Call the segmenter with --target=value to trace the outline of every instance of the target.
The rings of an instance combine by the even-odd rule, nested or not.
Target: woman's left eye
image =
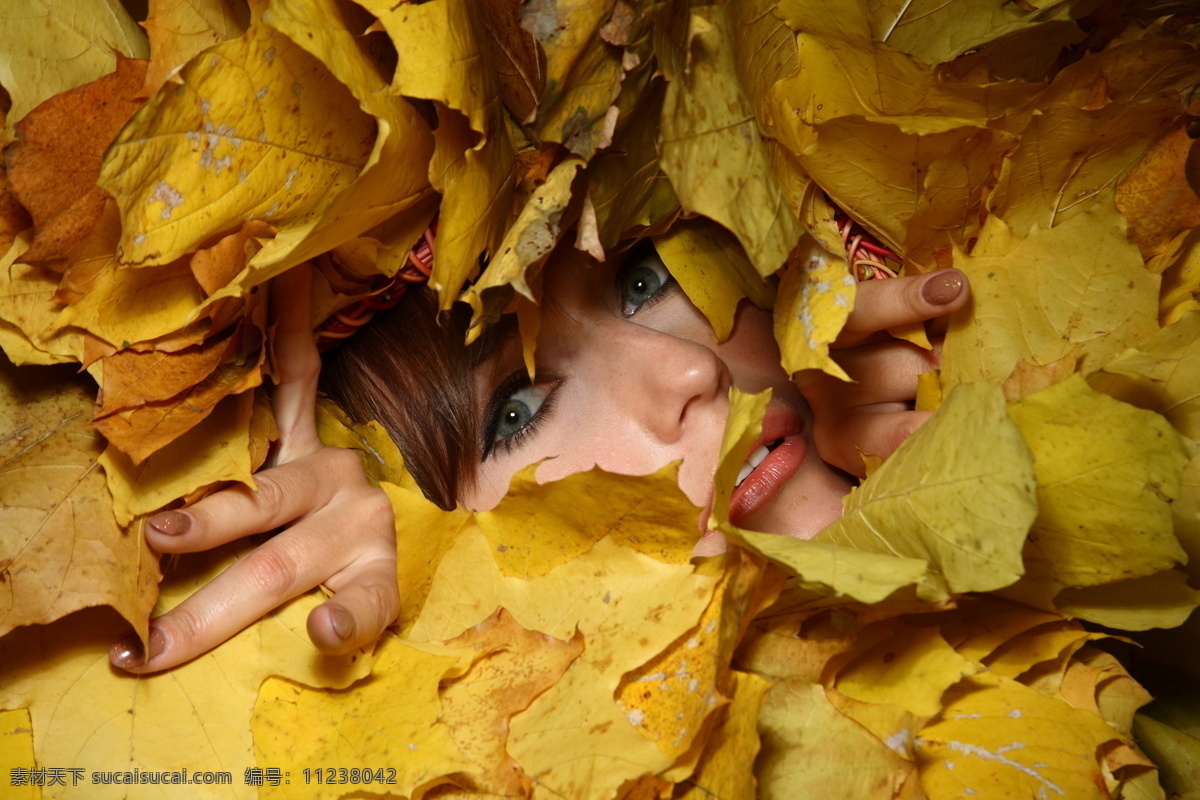
[[[653,250],[640,257],[632,257],[625,262],[618,274],[617,282],[622,314],[628,317],[651,305],[667,293],[674,286],[674,280],[657,254]]]
[[[524,436],[531,434],[542,415],[549,410],[548,402],[558,385],[556,381],[504,388],[497,392],[488,424],[488,433],[485,443],[484,460],[500,445],[510,452]],[[512,378],[505,385],[513,386]]]

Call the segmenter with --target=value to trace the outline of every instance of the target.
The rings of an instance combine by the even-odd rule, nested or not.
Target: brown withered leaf
[[[203,290],[210,295],[224,287],[244,269],[247,263],[261,245],[261,239],[273,237],[277,228],[262,220],[249,220],[237,231],[224,237],[212,247],[199,250],[193,254],[189,262],[193,274]]]
[[[263,422],[251,392],[226,397],[204,420],[138,465],[111,444],[99,458],[106,473],[116,516],[120,524],[127,525],[136,517],[154,512],[181,498],[197,499],[213,486],[236,481],[253,488],[250,435],[260,433]]]
[[[17,199],[12,189],[7,169],[0,169],[0,253],[7,253],[14,243],[18,234],[30,227],[32,221],[27,211]]]
[[[1185,165],[1194,146],[1194,140],[1187,135],[1184,125],[1180,125],[1153,146],[1138,165],[1121,181],[1116,190],[1117,207],[1129,220],[1128,237],[1138,246],[1146,258],[1164,251],[1172,239],[1181,231],[1200,226],[1200,199],[1186,178]]]
[[[166,401],[192,388],[208,378],[221,362],[234,342],[230,337],[215,337],[199,345],[173,353],[154,350],[147,352],[124,350],[102,359],[103,363],[101,386],[95,418],[100,418],[149,403]]]
[[[165,401],[145,403],[131,411],[114,414],[95,420],[94,425],[110,443],[130,456],[137,465],[143,462],[152,454],[174,441],[205,419],[224,398],[244,392],[261,384],[263,351],[259,352],[257,360],[226,364],[218,368],[202,381],[179,395]]]
[[[118,58],[115,71],[93,82],[53,97],[15,125],[18,139],[4,151],[12,189],[33,218],[37,234],[29,251],[22,258],[29,263],[51,262],[65,258],[73,245],[88,234],[102,214],[106,194],[96,186],[104,153],[109,144],[142,103],[139,97],[146,70],[146,61]]]
[[[522,121],[530,119],[534,113],[545,86],[545,54],[528,30],[521,28],[518,10],[522,0],[483,0],[474,6],[482,20],[485,33],[483,44],[488,60],[498,79],[500,95],[512,115]]]
[[[157,596],[158,562],[135,531],[122,531],[113,516],[112,501],[97,461],[105,443],[88,425],[93,385],[63,368],[24,367],[19,370],[0,357],[0,491],[0,621],[0,636],[16,626],[47,623],[78,609],[101,605],[111,606],[145,637],[148,616]]]
[[[243,34],[250,23],[250,11],[245,0],[148,0],[148,16],[141,24],[149,37],[150,57],[142,92],[145,97],[157,91],[172,73],[206,48]]]

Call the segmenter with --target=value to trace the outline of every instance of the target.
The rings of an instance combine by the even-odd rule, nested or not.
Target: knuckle
[[[256,590],[278,604],[288,599],[295,594],[294,588],[297,580],[296,564],[277,548],[269,548],[264,546],[253,552],[244,562],[247,579]]]
[[[286,491],[277,478],[264,474],[256,476],[256,487],[253,493],[253,501],[261,508],[270,510],[281,508],[286,498]]]
[[[383,581],[372,581],[363,587],[366,601],[374,619],[373,635],[377,635],[399,615],[400,602],[397,583],[385,580]]]
[[[360,481],[365,482],[365,472],[360,458],[356,452],[347,448],[333,447],[326,447],[322,452],[322,458],[325,462],[325,468],[332,470],[337,470],[337,474],[346,480]]]
[[[386,494],[382,490],[372,489],[362,495],[356,504],[356,508],[364,524],[368,526],[373,530],[386,531],[390,540],[394,528],[395,520],[393,507]]]
[[[320,360],[315,349],[310,350],[306,349],[301,353],[295,353],[284,359],[280,359],[278,367],[281,383],[298,384],[304,384],[316,382],[319,376]]]

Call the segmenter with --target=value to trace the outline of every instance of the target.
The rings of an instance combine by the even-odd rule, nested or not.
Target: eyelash
[[[660,286],[658,290],[633,310],[626,318],[630,318],[640,312],[653,306],[665,298],[665,297],[677,284],[675,278],[672,276]]]
[[[526,438],[535,434],[543,419],[547,417],[553,408],[556,394],[562,381],[556,381],[554,386],[543,400],[531,419],[527,424],[509,436],[500,439],[496,438],[500,412],[505,403],[518,391],[532,385],[526,371],[522,368],[511,375],[496,389],[488,405],[485,416],[488,421],[484,434],[482,461],[486,461],[495,451],[497,447],[503,448],[505,454],[510,454],[522,444]]]

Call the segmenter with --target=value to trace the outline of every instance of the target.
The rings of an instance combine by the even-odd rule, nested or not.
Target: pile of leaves
[[[1200,263],[1200,153],[1195,146],[1200,26],[1169,3],[737,1],[709,5],[619,0],[437,0],[416,4],[361,0],[150,0],[145,15],[114,0],[61,5],[11,0],[0,11],[0,84],[7,93],[0,195],[0,417],[0,747],[5,765],[205,770],[282,767],[291,783],[188,788],[188,796],[623,797],[1162,797],[1196,779],[1200,715],[1183,704],[1133,719],[1148,696],[1078,619],[1126,632],[1185,625],[1158,645],[1194,677],[1200,596]],[[785,369],[839,371],[828,350],[853,305],[856,284],[835,219],[839,207],[904,259],[910,275],[952,265],[971,276],[974,303],[951,322],[940,372],[923,376],[919,405],[938,414],[847,498],[844,518],[810,542],[734,529],[720,510],[756,433],[764,398],[734,396],[711,521],[741,547],[699,564],[689,560],[700,513],[678,494],[672,467],[644,479],[589,473],[541,487],[526,473],[493,513],[441,512],[413,491],[386,436],[323,409],[326,440],[359,449],[397,510],[403,613],[396,629],[371,654],[315,659],[301,622],[320,597],[306,596],[171,674],[134,680],[111,672],[105,651],[125,620],[144,636],[151,611],[168,609],[237,552],[187,559],[164,581],[138,530],[142,516],[253,476],[276,434],[261,383],[272,374],[270,280],[303,262],[316,265],[316,324],[398,270],[439,213],[432,285],[444,303],[469,302],[480,325],[515,310],[525,333],[536,330],[540,269],[555,247],[605,259],[646,235],[721,337],[743,298],[774,308]],[[329,766],[396,769],[395,786],[305,784],[301,770]],[[832,255],[808,259],[807,234]],[[927,346],[921,329],[894,333]]]

